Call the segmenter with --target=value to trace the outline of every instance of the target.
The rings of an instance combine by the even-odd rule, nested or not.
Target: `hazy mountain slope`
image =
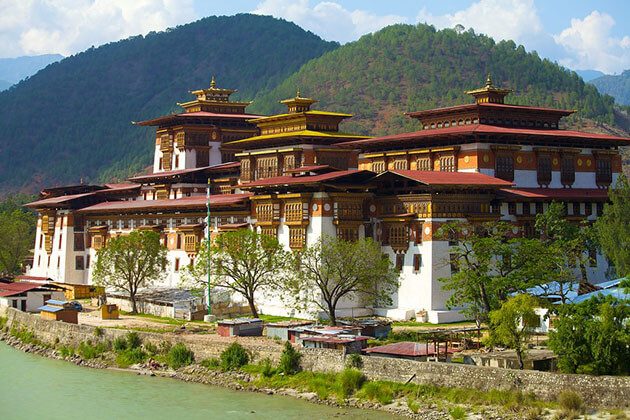
[[[600,92],[614,97],[616,102],[621,105],[630,105],[630,70],[626,70],[620,75],[606,75],[592,80],[588,83],[595,85]]]
[[[438,31],[427,25],[394,25],[350,43],[311,61],[271,92],[261,94],[257,99],[255,109],[261,112],[271,112],[283,109],[274,100],[294,95],[297,87],[302,93],[320,100],[319,108],[355,113],[355,117],[345,124],[345,129],[372,134],[384,134],[416,129],[415,122],[404,116],[402,112],[471,102],[471,98],[464,94],[465,90],[482,86],[489,71],[496,85],[513,89],[515,93],[507,99],[512,103],[578,109],[580,117],[586,117],[613,124],[613,99],[598,93],[594,87],[585,83],[579,76],[547,60],[543,60],[510,41],[497,43],[485,36],[476,35],[471,31],[459,34],[449,29]]]
[[[175,103],[191,99],[188,90],[209,86],[211,75],[216,74],[218,86],[240,89],[240,99],[252,99],[257,92],[273,87],[298,69],[307,61],[337,47],[336,43],[327,42],[291,23],[269,17],[249,15],[239,15],[231,17],[211,17],[163,32],[140,36],[94,48],[51,65],[0,95],[0,154],[0,191],[17,190],[32,192],[44,186],[92,180],[115,175],[124,176],[149,164],[152,158],[154,129],[132,126],[131,122],[158,116],[177,109]]]
[[[0,58],[0,80],[8,82],[12,84],[19,82],[21,80],[34,74],[48,65],[64,58],[61,54],[46,54],[45,55],[31,56],[24,56],[13,58]]]

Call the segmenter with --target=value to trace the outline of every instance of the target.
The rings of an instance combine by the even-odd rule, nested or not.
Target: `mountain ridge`
[[[337,43],[327,42],[292,23],[270,17],[243,14],[230,17],[210,17],[161,32],[138,36],[92,48],[53,64],[8,90],[0,93],[0,108],[11,111],[0,114],[0,191],[33,192],[43,187],[80,181],[93,182],[111,178],[123,178],[144,167],[151,162],[155,129],[132,126],[131,122],[155,117],[178,110],[176,103],[189,100],[188,91],[209,86],[211,76],[216,74],[219,87],[239,89],[235,99],[251,99],[258,92],[275,86],[312,58],[337,47]]]

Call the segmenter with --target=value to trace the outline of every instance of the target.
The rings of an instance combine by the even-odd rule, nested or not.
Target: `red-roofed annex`
[[[533,219],[553,201],[564,201],[571,221],[594,221],[601,213],[608,189],[622,171],[618,147],[630,144],[630,138],[560,129],[562,118],[577,111],[505,104],[509,90],[495,87],[489,77],[484,87],[467,92],[475,99],[472,104],[406,113],[420,122],[420,131],[372,138],[340,130],[340,125],[350,114],[311,109],[317,101],[300,95],[281,101],[287,108],[285,113],[269,116],[252,115],[245,110],[249,103],[230,100],[234,90],[218,88],[213,78],[209,88],[192,91],[195,99],[179,104],[184,111],[135,124],[155,127],[155,146],[152,173],[133,176],[127,182],[98,185],[77,185],[44,189],[38,200],[27,205],[39,212],[34,264],[28,275],[64,282],[90,284],[97,251],[112,238],[142,229],[157,231],[168,250],[170,265],[162,286],[179,287],[181,283],[180,267],[192,264],[205,235],[246,228],[276,237],[288,249],[299,250],[327,235],[350,240],[367,237],[376,240],[400,271],[400,285],[389,308],[366,308],[358,301],[342,302],[338,315],[383,315],[405,320],[424,310],[432,323],[461,320],[460,312],[446,308],[448,296],[437,279],[451,275],[449,241],[433,236],[442,224],[451,220],[487,221],[502,220],[512,223],[516,235],[534,235]],[[265,314],[287,315],[289,311],[277,297],[261,295],[259,305]],[[608,264],[599,254],[586,272],[592,282],[604,281]],[[210,192],[210,227],[206,216],[208,188]]]

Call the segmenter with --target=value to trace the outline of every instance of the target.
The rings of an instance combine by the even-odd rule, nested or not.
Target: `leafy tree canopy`
[[[622,277],[626,276],[630,276],[630,184],[627,178],[623,175],[618,178],[617,184],[609,192],[610,204],[605,204],[603,216],[599,217],[595,225],[598,239],[604,253],[610,261],[614,264],[617,274]]]
[[[314,307],[324,311],[332,325],[336,325],[336,309],[342,299],[361,298],[368,304],[381,305],[391,304],[391,295],[398,286],[398,275],[389,258],[382,253],[380,245],[370,239],[360,239],[356,241],[346,241],[336,237],[324,236],[316,243],[295,254],[294,274],[285,281],[284,287],[286,291],[284,295],[294,307],[303,310],[308,310]]]
[[[136,230],[127,235],[123,235],[109,239],[106,245],[97,251],[95,267],[93,274],[93,278],[96,284],[125,291],[129,294],[132,305],[132,312],[137,313],[136,295],[139,288],[149,286],[163,278],[167,264],[167,249],[160,242],[159,234],[151,231],[140,231]]]
[[[258,313],[255,300],[257,292],[265,290],[270,291],[272,287],[280,283],[289,259],[288,255],[276,238],[247,229],[240,229],[235,231],[220,233],[208,249],[207,242],[203,243],[196,259],[196,264],[188,269],[190,278],[197,287],[207,288],[208,261],[210,264],[210,286],[225,289],[241,295],[247,301],[253,316],[258,318]]]
[[[491,312],[490,317],[491,323],[493,327],[490,331],[490,341],[494,344],[501,344],[515,350],[520,370],[524,368],[524,364],[523,360],[529,339],[534,333],[540,321],[539,317],[535,312],[535,308],[540,306],[538,300],[530,295],[524,294],[520,294],[510,298],[502,304],[500,308]]]
[[[558,366],[561,371],[567,373],[584,373],[602,375],[626,375],[630,374],[630,325],[629,319],[630,313],[630,305],[625,301],[621,301],[609,296],[592,298],[579,304],[560,305],[557,309],[557,317],[554,321],[554,331],[550,332],[549,346],[558,356]]]

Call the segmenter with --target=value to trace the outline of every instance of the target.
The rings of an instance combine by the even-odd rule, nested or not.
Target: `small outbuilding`
[[[340,335],[328,336],[323,335],[303,337],[301,339],[304,348],[321,348],[341,350],[346,354],[355,353],[361,353],[361,351],[367,347],[367,342],[370,338],[366,336],[361,336],[341,334]]]
[[[439,346],[434,343],[424,342],[425,343],[415,342],[399,342],[385,345],[368,348],[364,351],[367,355],[394,358],[406,359],[420,361],[437,360],[450,361],[452,355],[456,350],[450,348],[447,350],[445,346]]]
[[[284,341],[289,341],[289,331],[294,328],[301,327],[311,326],[313,322],[307,321],[283,321],[279,322],[270,323],[266,324],[266,336],[273,339],[280,339]]]
[[[485,353],[480,353],[464,356],[464,364],[473,364],[479,366],[485,366],[514,369],[519,369],[517,356],[514,350],[506,350],[504,351],[497,351]],[[556,367],[557,356],[551,350],[535,349],[529,349],[523,357],[524,369],[544,371],[554,371]]]
[[[352,335],[360,335],[361,328],[353,326],[341,327],[343,326],[314,326],[311,325],[307,326],[293,327],[288,329],[288,340],[293,343],[302,344],[302,337],[318,336],[320,335],[330,337],[336,336],[341,334]]]
[[[78,310],[70,303],[71,302],[51,299],[45,302],[47,303],[45,305],[39,308],[41,318],[49,320],[66,322],[67,323],[78,324]]]
[[[117,305],[113,304],[104,304],[100,306],[101,318],[102,319],[119,319],[119,310]]]
[[[340,320],[339,322],[342,326],[351,327],[360,327],[360,335],[368,336],[376,338],[387,338],[387,337],[391,331],[391,321],[382,319],[370,318],[366,319],[362,319]]]
[[[0,282],[0,306],[11,307],[26,312],[37,312],[39,307],[45,304],[48,299],[63,299],[64,295],[62,289],[52,284],[40,283],[25,281],[19,281],[15,282],[8,279],[2,279]]]
[[[256,318],[237,318],[235,319],[230,319],[217,321],[217,333],[221,336],[227,337],[236,336],[262,336],[263,324],[263,320]]]

